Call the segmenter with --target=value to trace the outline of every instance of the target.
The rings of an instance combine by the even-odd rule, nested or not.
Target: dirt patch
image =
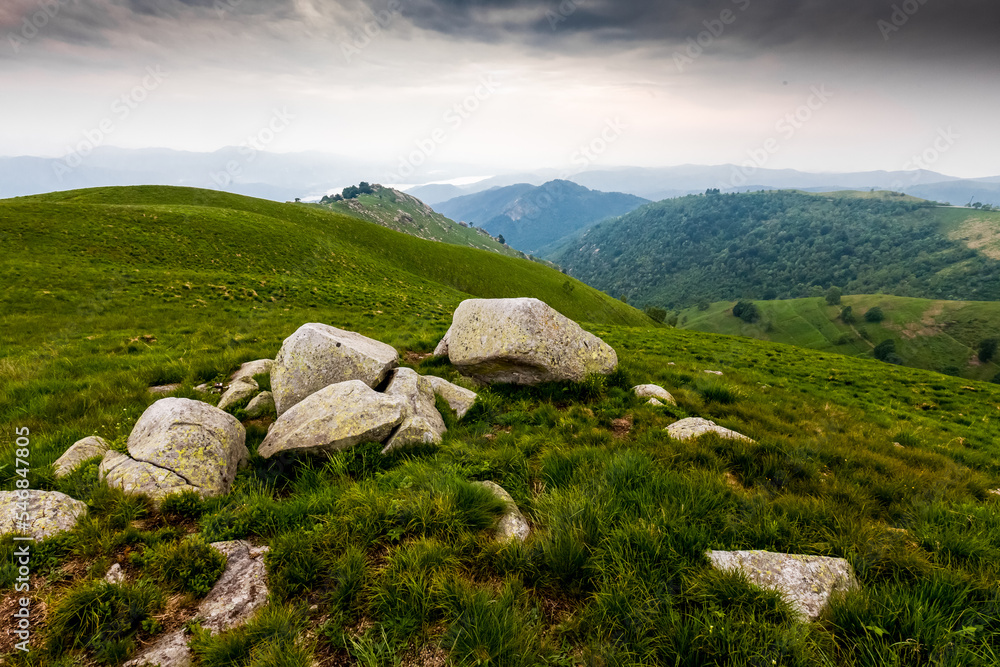
[[[33,649],[40,648],[39,639],[40,633],[44,626],[47,613],[47,607],[42,599],[34,593],[36,585],[34,576],[31,586],[33,591],[28,593],[12,591],[0,598],[0,621],[3,625],[0,635],[0,654],[12,653],[15,649],[15,645],[23,640],[14,633],[17,628],[17,620],[13,615],[21,610],[20,599],[25,598],[31,600],[28,609],[30,616],[28,620],[30,627],[29,647]]]
[[[1000,259],[1000,229],[994,222],[981,218],[970,218],[960,227],[949,234],[949,240],[964,241],[968,248],[975,250],[992,259]]]
[[[406,351],[404,354],[404,361],[408,364],[414,366],[418,365],[425,360],[433,357],[432,353],[419,353],[412,351]]]
[[[724,478],[728,486],[734,490],[739,491],[746,491],[746,488],[741,484],[736,476],[731,472],[727,472],[724,474]]]
[[[933,304],[922,314],[919,322],[911,322],[899,331],[902,336],[908,339],[913,339],[917,337],[929,337],[943,334],[945,326],[943,322],[939,322],[939,318],[945,313],[945,305],[942,301]]]
[[[634,421],[632,415],[627,415],[626,417],[612,420],[612,432],[615,437],[621,439],[628,436],[632,429]]]

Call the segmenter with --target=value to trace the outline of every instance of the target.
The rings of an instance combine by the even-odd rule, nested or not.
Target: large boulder
[[[253,378],[257,375],[270,374],[274,363],[272,359],[263,359],[246,362],[241,364],[240,368],[231,375],[230,382],[233,383],[243,378]]]
[[[473,405],[477,398],[477,394],[472,391],[454,384],[438,377],[432,376],[425,376],[430,383],[436,395],[442,397],[455,412],[458,418],[461,419]]]
[[[86,513],[86,504],[60,492],[32,490],[19,490],[15,491],[0,491],[0,534],[17,533],[31,536],[38,541],[62,532],[72,530],[80,517]]]
[[[146,493],[156,500],[176,491],[194,489],[205,497],[228,494],[239,467],[249,461],[249,453],[245,445],[245,430],[241,423],[226,412],[202,402],[183,398],[168,398],[155,402],[140,417],[128,439],[128,458],[116,452],[108,452],[101,464],[101,475],[111,484],[132,492]]]
[[[271,373],[271,385],[277,412],[279,416],[310,395],[330,385],[357,379],[372,388],[380,385],[389,372],[398,366],[398,353],[390,346],[353,332],[345,331],[325,324],[311,323],[302,326],[284,342],[276,358]]]
[[[245,541],[216,542],[209,545],[227,556],[226,566],[218,582],[199,605],[194,618],[213,635],[244,624],[254,613],[266,604],[268,594],[266,566],[263,559],[269,547],[254,547]],[[126,667],[190,667],[194,662],[183,628],[165,635],[129,662],[125,663]]]
[[[283,452],[310,453],[338,451],[363,442],[383,442],[403,420],[405,399],[399,396],[390,396],[375,391],[360,379],[330,385],[312,394],[281,415],[269,430],[257,452],[264,458]]]
[[[754,442],[751,438],[737,432],[724,428],[709,420],[701,418],[686,418],[672,424],[665,429],[671,438],[682,441],[700,437],[711,432],[722,438],[740,440],[748,442]]]
[[[473,299],[462,302],[455,311],[452,325],[446,335],[449,359],[462,374],[484,383],[507,383],[531,385],[552,381],[580,381],[592,373],[609,374],[617,367],[617,354],[611,347],[541,301],[531,298],[512,299]]]
[[[442,418],[435,405],[435,393],[431,381],[409,368],[399,368],[394,371],[392,379],[385,391],[385,395],[402,399],[403,403],[403,421],[388,439],[382,453],[386,453],[408,445],[438,443],[447,429]]]
[[[256,395],[260,390],[258,383],[251,377],[244,376],[232,382],[220,399],[217,407],[221,410],[227,411],[240,403]]]
[[[60,478],[70,474],[82,463],[89,459],[102,456],[108,451],[109,446],[105,440],[97,436],[90,436],[75,443],[53,463],[55,477]]]
[[[499,521],[493,538],[498,542],[525,541],[530,534],[530,527],[527,521],[508,492],[497,484],[491,481],[481,481],[474,484],[484,487],[505,504],[506,511]]]
[[[726,571],[736,570],[745,574],[750,581],[761,588],[776,589],[795,610],[809,621],[814,620],[821,614],[833,595],[846,593],[859,587],[851,566],[848,561],[839,558],[783,554],[763,551],[708,551],[708,556],[714,567]]]

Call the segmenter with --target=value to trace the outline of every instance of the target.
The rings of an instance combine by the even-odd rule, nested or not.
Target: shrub
[[[991,338],[981,341],[978,347],[978,358],[983,363],[987,363],[993,359],[1000,344],[997,338]]]
[[[117,665],[132,649],[132,639],[141,629],[152,633],[159,627],[152,617],[164,607],[163,593],[147,581],[136,584],[111,584],[101,581],[87,583],[69,592],[55,607],[48,619],[48,650],[57,656],[68,650],[82,649],[93,655],[98,662]]]
[[[856,320],[851,306],[846,306],[841,309],[840,317],[841,321],[845,324],[853,324]]]
[[[876,306],[867,310],[864,316],[865,321],[872,323],[877,323],[882,322],[885,318],[884,313],[880,307]]]
[[[827,304],[831,306],[838,305],[841,303],[842,291],[839,287],[833,286],[828,289],[825,293],[825,299]]]
[[[753,323],[760,320],[760,313],[758,308],[753,302],[745,301],[739,301],[733,308],[733,315],[748,323]]]
[[[876,345],[873,351],[875,358],[881,361],[889,361],[890,355],[896,355],[896,342],[892,339],[887,339]]]
[[[666,319],[667,315],[667,311],[665,309],[657,307],[649,307],[645,309],[645,313],[654,321],[660,323],[664,323]]]
[[[224,570],[226,562],[225,556],[199,537],[189,537],[176,543],[159,545],[140,556],[139,560],[145,561],[152,573],[160,580],[180,590],[202,596],[209,592]]]

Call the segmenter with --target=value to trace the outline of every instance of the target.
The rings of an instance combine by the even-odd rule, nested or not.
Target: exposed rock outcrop
[[[251,418],[256,418],[275,413],[275,406],[272,392],[266,391],[259,394],[249,402],[245,409],[246,415]]]
[[[232,382],[229,387],[221,397],[217,407],[221,410],[227,411],[242,402],[256,395],[260,390],[258,383],[251,377],[244,376]]]

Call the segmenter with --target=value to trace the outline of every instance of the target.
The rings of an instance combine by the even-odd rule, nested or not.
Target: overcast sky
[[[0,155],[60,156],[86,141],[129,148],[154,146],[205,152],[249,142],[272,152],[314,150],[377,162],[388,173],[415,171],[405,182],[431,181],[442,163],[465,163],[474,171],[551,168],[573,170],[621,165],[654,166],[756,162],[760,166],[818,171],[925,168],[967,178],[1000,174],[1000,1],[987,0],[531,0],[4,0],[0,6]]]

